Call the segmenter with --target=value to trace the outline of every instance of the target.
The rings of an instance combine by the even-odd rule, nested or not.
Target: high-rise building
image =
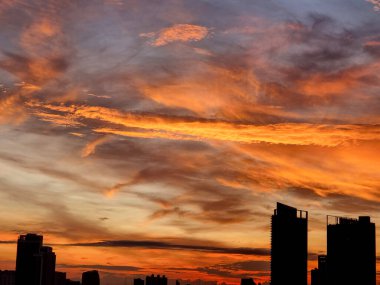
[[[18,240],[17,245],[16,268],[16,274],[15,285],[41,285],[42,269],[42,260],[41,249],[43,240],[42,236],[34,234],[28,234],[26,235],[21,235]]]
[[[327,221],[327,251],[328,285],[358,285],[376,285],[376,245],[375,224],[371,222],[370,217],[359,217],[359,219],[351,219],[339,217],[334,217],[328,216]]]
[[[100,281],[99,274],[97,270],[92,270],[94,271],[88,271],[83,273],[82,276],[82,285],[100,285]]]
[[[15,271],[6,270],[2,271],[0,269],[0,285],[15,285]]]
[[[275,209],[272,218],[271,256],[271,285],[281,285],[285,284],[300,285],[307,285],[308,232],[308,212],[299,210],[295,208],[279,203],[277,203],[277,209]]]
[[[51,247],[43,246],[41,247],[42,263],[42,272],[41,285],[54,285],[55,283],[55,274],[56,256]]]

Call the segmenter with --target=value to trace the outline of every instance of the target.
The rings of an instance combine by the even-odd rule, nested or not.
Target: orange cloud
[[[365,43],[365,46],[376,47],[380,46],[380,41],[369,41]]]
[[[168,78],[157,83],[145,82],[143,78],[139,78],[135,83],[138,90],[146,97],[160,104],[174,109],[178,108],[188,110],[202,117],[209,118],[217,118],[239,120],[246,120],[258,122],[266,121],[266,117],[275,117],[298,118],[300,117],[295,113],[284,109],[280,106],[259,103],[259,101],[264,92],[268,91],[259,80],[254,72],[241,67],[225,67],[214,64],[200,62],[185,76],[176,79]]]
[[[74,127],[83,126],[83,124],[75,120],[72,116],[68,115],[54,114],[43,112],[34,112],[33,114],[38,117],[43,121],[52,123],[59,126],[69,127]]]
[[[2,99],[0,99],[0,124],[10,123],[10,122],[18,124],[24,121],[28,115],[27,114],[24,109],[21,96],[17,95],[12,95],[6,97]]]
[[[376,125],[324,125],[300,123],[291,123],[259,125],[235,123],[226,121],[200,120],[171,117],[153,116],[144,116],[132,113],[123,113],[117,110],[103,107],[91,106],[74,106],[42,105],[38,103],[29,103],[30,106],[41,107],[53,111],[63,112],[78,119],[93,119],[102,121],[106,123],[132,128],[137,128],[138,136],[135,131],[126,131],[125,135],[140,137],[160,137],[170,139],[181,139],[204,140],[217,140],[242,143],[263,143],[297,145],[315,145],[332,147],[361,140],[380,140],[380,128]],[[123,131],[113,128],[102,128],[96,132],[123,134]]]
[[[296,87],[299,92],[308,96],[324,97],[331,96],[341,96],[352,93],[352,90],[356,90],[361,87],[367,87],[365,82],[363,82],[362,78],[370,77],[373,73],[377,73],[380,68],[380,65],[377,61],[366,65],[358,66],[343,70],[335,74],[317,73],[300,80],[296,80]],[[375,45],[375,42],[369,42],[368,45]]]
[[[31,25],[27,26],[20,36],[20,44],[28,54],[35,56],[57,55],[62,48],[61,28],[58,23],[59,23],[57,18],[54,19],[49,17],[44,16],[41,18],[37,18]]]
[[[96,149],[98,146],[107,142],[110,140],[110,137],[106,136],[102,136],[102,137],[96,139],[90,142],[83,148],[81,156],[84,158],[90,156],[91,154],[95,153]]]
[[[187,42],[198,41],[202,40],[207,37],[209,33],[209,29],[205,27],[197,25],[189,24],[177,24],[170,27],[163,29],[156,33],[151,33],[141,34],[142,37],[154,38],[152,45],[157,47],[166,45],[173,42]]]

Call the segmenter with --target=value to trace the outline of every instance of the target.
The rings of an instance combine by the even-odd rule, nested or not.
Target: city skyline
[[[360,283],[364,285],[376,285],[376,234],[375,225],[368,216],[360,216],[358,219],[326,215],[326,229],[327,235],[326,254],[317,255],[318,267],[308,272],[308,262],[310,258],[310,253],[308,249],[308,223],[309,215],[308,211],[302,210],[278,202],[271,219],[270,279],[256,284],[280,285],[284,283],[298,285],[339,285],[343,284],[354,285]],[[101,280],[98,265],[80,266],[78,268],[93,270],[81,272],[82,282],[69,279],[67,273],[58,271],[59,265],[56,264],[56,255],[52,247],[44,244],[42,235],[28,233],[18,237],[15,270],[0,270],[0,285],[98,285],[103,284],[126,285],[133,281],[133,285],[168,285],[168,277],[164,275],[146,275],[145,281],[138,276],[125,276],[118,280]],[[256,285],[252,276],[242,275],[235,277],[241,280],[240,285]],[[186,285],[197,283],[198,285],[207,284],[207,280],[191,279],[185,281]],[[179,285],[185,280],[176,277],[171,283],[175,280],[175,285]],[[244,248],[238,250],[248,252],[254,249]],[[100,267],[103,273],[107,273],[107,267]],[[227,284],[224,282],[210,281],[216,284]],[[209,250],[213,247],[203,247],[203,250]],[[261,280],[259,273],[255,278]],[[78,244],[69,246],[87,246]],[[330,222],[331,217],[335,222]],[[109,247],[103,243],[103,247]]]
[[[380,1],[374,0],[0,0],[0,198],[2,202],[0,222],[0,269],[13,269],[15,262],[15,242],[21,233],[40,233],[55,252],[60,269],[78,280],[83,269],[104,271],[102,278],[110,282],[128,276],[165,273],[172,278],[212,280],[236,285],[240,277],[255,277],[255,283],[270,280],[270,222],[274,205],[278,202],[308,211],[308,272],[317,267],[319,254],[327,254],[326,215],[345,217],[369,216],[376,224],[376,243],[380,243]],[[377,285],[380,285],[380,250],[377,249]]]

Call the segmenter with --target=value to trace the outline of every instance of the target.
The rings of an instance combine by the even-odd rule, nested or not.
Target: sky
[[[377,225],[377,243],[380,243],[380,1],[376,0],[89,0],[0,0],[0,198],[2,202],[0,221],[0,269],[14,269],[17,235],[28,232],[43,233],[45,243],[53,245],[57,256],[57,267],[73,279],[79,278],[81,271],[99,269],[105,285],[122,285],[126,276],[143,276],[147,274],[165,274],[171,278],[212,280],[234,284],[242,277],[253,277],[262,283],[269,280],[270,240],[270,218],[278,201],[309,212],[309,269],[316,267],[316,255],[326,253],[326,215],[349,216],[369,215]],[[380,284],[380,261],[378,257],[378,284]]]

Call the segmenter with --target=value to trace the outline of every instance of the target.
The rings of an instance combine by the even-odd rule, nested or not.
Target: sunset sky
[[[350,216],[369,215],[377,225],[377,244],[380,245],[380,0],[36,0],[0,0],[0,269],[15,269],[17,235],[28,232],[43,234],[45,243],[52,244],[57,255],[57,268],[75,280],[83,270],[100,269],[105,285],[123,285],[124,277],[151,274],[165,274],[171,278],[214,280],[233,284],[248,276],[262,282],[269,280],[270,238],[270,217],[278,201],[309,211],[309,269],[316,267],[316,255],[326,253],[326,215]],[[380,258],[378,258],[378,284],[380,284]]]

